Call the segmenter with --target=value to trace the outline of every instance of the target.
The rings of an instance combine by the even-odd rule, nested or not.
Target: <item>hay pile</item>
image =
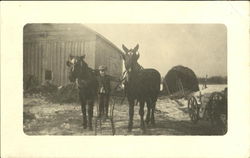
[[[180,91],[182,89],[185,91],[194,92],[199,91],[199,87],[198,80],[193,70],[190,69],[190,68],[179,65],[177,66],[175,66],[170,70],[168,72],[165,76],[163,80],[164,86],[164,91],[166,91],[168,95],[171,94],[173,94]]]
[[[56,92],[58,88],[57,87],[57,86],[48,82],[46,82],[42,85],[39,85],[33,86],[25,90],[24,91],[24,95],[27,96],[27,95],[30,96],[28,95],[42,96],[46,96]]]
[[[47,100],[48,101],[55,103],[69,103],[78,102],[78,88],[74,85],[76,84],[71,83],[67,85],[58,87],[57,85],[52,84],[48,82],[47,82],[42,85],[33,86],[26,90],[24,90],[24,97],[31,97],[29,96],[43,98]]]
[[[64,103],[79,103],[79,90],[74,83],[66,84],[68,85],[58,87],[58,86],[48,82],[41,85],[35,86],[24,91],[24,97],[31,97],[29,96],[35,97],[42,98],[50,102],[55,103],[63,104]],[[112,89],[111,94],[109,95],[116,97],[124,97],[124,89],[120,88],[116,88],[118,89]]]
[[[61,86],[63,87],[58,88],[57,92],[52,94],[49,98],[48,96],[48,100],[55,103],[67,103],[78,102],[79,100],[78,93],[78,89],[75,85],[75,84],[72,83],[65,86]]]

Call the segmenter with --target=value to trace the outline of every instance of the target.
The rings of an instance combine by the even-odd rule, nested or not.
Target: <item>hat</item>
[[[100,65],[98,69],[101,70],[106,70],[108,68],[104,65]]]

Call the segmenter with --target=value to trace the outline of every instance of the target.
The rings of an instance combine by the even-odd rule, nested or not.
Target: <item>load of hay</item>
[[[199,87],[198,80],[194,72],[190,68],[179,65],[178,66],[174,66],[171,70],[170,69],[164,78],[163,80],[164,90],[164,91],[167,95],[171,95],[177,97],[177,98],[181,98],[188,94],[188,93],[195,92],[199,91]]]

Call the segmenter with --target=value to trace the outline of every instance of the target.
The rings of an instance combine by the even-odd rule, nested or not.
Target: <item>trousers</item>
[[[110,98],[109,94],[99,94],[99,116],[104,116],[104,114],[107,118],[108,117],[109,103],[109,98]]]

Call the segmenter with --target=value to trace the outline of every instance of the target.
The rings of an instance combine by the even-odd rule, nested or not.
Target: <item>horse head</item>
[[[125,67],[128,72],[131,72],[133,69],[139,58],[140,54],[137,52],[139,48],[139,47],[138,43],[133,49],[128,49],[126,46],[122,45],[122,47],[125,53],[122,53],[122,57],[124,61]]]
[[[84,61],[85,55],[81,56],[74,56],[70,55],[66,63],[66,65],[70,68],[69,73],[69,78],[71,82],[75,82],[76,79],[79,78],[77,79],[82,79],[86,78],[88,70],[88,66],[86,62]]]

